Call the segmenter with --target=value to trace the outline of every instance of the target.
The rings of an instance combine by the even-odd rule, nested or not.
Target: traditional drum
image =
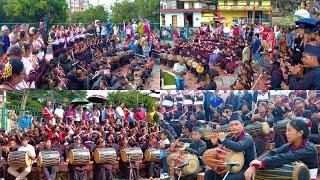
[[[71,149],[69,152],[68,156],[70,164],[77,165],[84,165],[89,163],[90,161],[90,157],[91,159],[90,153],[88,149],[84,149],[80,148],[82,149]]]
[[[196,68],[197,73],[202,74],[204,71],[204,67],[202,65],[198,64],[198,66]]]
[[[32,161],[29,157],[27,151],[12,151],[14,152],[10,152],[8,156],[8,162],[9,166],[13,167],[14,168],[22,168],[31,166],[32,162]]]
[[[213,169],[216,173],[221,174],[225,174],[228,170],[233,173],[239,172],[242,168],[244,164],[244,154],[241,152],[234,152],[224,147],[217,147],[215,148],[206,150],[203,155],[202,157],[205,165]],[[223,163],[239,163],[239,166],[233,166],[231,167],[227,165],[223,165]]]
[[[270,131],[270,127],[268,123],[266,122],[254,122],[254,123],[249,125],[244,128],[246,132],[252,136],[263,136],[269,134]]]
[[[170,154],[167,158],[167,162],[170,168],[171,169],[175,169],[173,173],[180,174],[180,170],[181,172],[181,176],[184,176],[192,174],[196,172],[199,166],[199,162],[198,157],[192,154],[186,153],[185,153],[178,152]],[[185,167],[181,168],[175,168],[185,164],[187,164]]]
[[[192,64],[192,68],[196,68],[198,65],[198,63],[194,61]]]
[[[148,149],[144,152],[144,157],[146,161],[159,162],[160,162],[160,149],[152,148]]]
[[[287,124],[291,121],[289,120],[281,120],[283,121],[278,121],[278,122],[274,124],[273,129],[274,133],[278,135],[285,135],[286,133],[286,128]]]
[[[141,149],[139,148],[125,148],[120,150],[120,156],[122,161],[127,162],[134,162],[141,161],[143,158],[143,153]]]
[[[167,60],[172,61],[173,61],[174,57],[174,55],[172,54],[168,54]]]
[[[188,67],[189,66],[193,66],[192,65],[194,61],[194,59],[189,59],[187,62]]]
[[[94,152],[93,153],[93,157],[95,162],[101,164],[106,163],[111,164],[115,164],[116,162],[117,154],[115,149],[113,148],[96,148]]]
[[[60,163],[60,153],[57,151],[41,151],[40,153],[39,151],[39,156],[37,160],[37,165],[40,167],[47,167],[57,165]]]
[[[283,165],[283,166],[276,168],[272,169],[268,169],[264,170],[265,169],[259,169],[256,171],[255,180],[277,179],[281,179],[300,180],[309,180],[311,179],[311,175],[309,170],[307,166],[304,163],[300,162],[294,162],[292,163]]]

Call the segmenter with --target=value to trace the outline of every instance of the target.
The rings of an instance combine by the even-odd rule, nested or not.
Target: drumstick
[[[252,91],[262,76],[262,74],[260,74],[257,80],[253,86],[252,87],[251,89]]]

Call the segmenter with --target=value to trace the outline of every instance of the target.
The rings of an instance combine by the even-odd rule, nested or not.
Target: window
[[[234,0],[233,5],[236,6],[238,5],[238,0]]]
[[[227,0],[224,0],[224,4],[225,6],[229,3],[228,2]]]
[[[262,6],[262,0],[259,0],[258,5],[261,6]]]
[[[250,4],[250,0],[247,0],[247,6],[251,5]]]

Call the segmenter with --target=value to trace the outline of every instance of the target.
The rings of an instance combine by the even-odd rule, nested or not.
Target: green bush
[[[166,72],[163,72],[164,84],[165,85],[175,85],[176,83],[175,77]]]
[[[153,98],[149,96],[138,91],[116,91],[109,93],[107,97],[107,102],[112,104],[115,108],[120,102],[123,102],[124,103],[126,107],[135,109],[138,105],[139,103],[143,103],[147,109],[148,109],[154,106],[155,107],[156,107],[156,103],[157,101]]]

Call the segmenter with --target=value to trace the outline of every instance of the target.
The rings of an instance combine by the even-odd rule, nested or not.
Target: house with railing
[[[216,10],[216,6],[215,5],[216,1],[210,0],[160,0],[160,20],[161,26],[170,27],[168,26],[177,27],[199,27],[203,23],[208,23],[214,19]]]
[[[272,9],[271,0],[218,0],[217,8],[217,12],[218,18],[219,18],[223,19],[222,23],[223,22],[225,26],[230,26],[235,24],[254,23],[259,23],[268,24],[271,22],[272,16]]]

